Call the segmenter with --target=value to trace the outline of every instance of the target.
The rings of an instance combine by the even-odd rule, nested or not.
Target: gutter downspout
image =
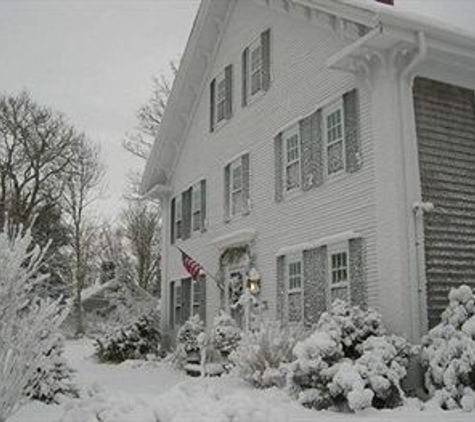
[[[409,204],[413,216],[414,228],[414,235],[416,282],[416,286],[409,285],[410,298],[411,304],[410,308],[412,325],[412,335],[413,339],[419,339],[427,327],[427,322],[423,315],[424,307],[423,299],[426,286],[424,240],[423,211],[418,207],[416,208],[414,203],[410,204],[406,203],[406,209]],[[424,31],[418,31],[417,35],[418,49],[415,55],[402,71],[399,78],[399,98],[401,133],[403,136],[402,145],[406,171],[404,173],[404,179],[407,202],[409,202],[408,193],[408,177],[407,170],[411,153],[407,147],[407,142],[413,137],[413,133],[409,133],[415,124],[415,120],[412,94],[410,94],[410,99],[406,98],[407,94],[406,90],[407,86],[412,87],[413,79],[412,71],[426,59],[428,51],[426,37]],[[414,302],[414,294],[417,299],[417,306]],[[407,108],[408,102],[407,99],[412,106]],[[409,264],[412,257],[409,256]]]

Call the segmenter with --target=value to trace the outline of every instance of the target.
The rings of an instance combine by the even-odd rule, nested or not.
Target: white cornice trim
[[[228,248],[228,247],[237,246],[250,243],[255,239],[257,232],[253,229],[241,229],[243,230],[236,231],[214,239],[210,242],[220,250]]]
[[[362,235],[356,232],[352,231],[348,231],[334,235],[325,237],[312,241],[293,245],[280,248],[276,253],[276,256],[283,256],[317,248],[323,246],[334,244],[362,237]]]

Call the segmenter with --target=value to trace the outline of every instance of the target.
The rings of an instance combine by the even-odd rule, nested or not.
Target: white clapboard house
[[[415,341],[439,319],[450,287],[475,281],[475,37],[430,20],[398,11],[389,1],[351,0],[202,0],[172,91],[159,136],[148,161],[141,186],[143,195],[161,198],[164,213],[162,294],[163,328],[171,335],[191,314],[198,313],[209,327],[221,306],[242,321],[241,294],[251,275],[260,292],[255,295],[268,317],[288,322],[314,322],[336,297],[379,310],[390,329]],[[179,247],[208,271],[198,282],[192,281],[184,267]]]

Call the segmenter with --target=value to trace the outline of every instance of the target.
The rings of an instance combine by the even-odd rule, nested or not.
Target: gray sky
[[[139,106],[147,100],[151,87],[151,76],[167,69],[169,61],[180,56],[184,48],[199,2],[193,0],[0,0],[0,91],[11,93],[25,88],[32,92],[33,98],[66,114],[75,125],[101,144],[104,160],[108,169],[106,198],[99,204],[103,215],[114,217],[121,205],[120,198],[123,192],[126,172],[138,166],[138,162],[123,150],[121,143],[125,133],[136,125],[135,113]],[[475,0],[395,0],[398,8],[418,12],[475,32]]]

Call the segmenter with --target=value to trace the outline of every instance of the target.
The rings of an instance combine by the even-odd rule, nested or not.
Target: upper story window
[[[284,170],[285,182],[285,191],[287,192],[292,191],[300,187],[301,171],[301,158],[300,137],[298,124],[283,132],[283,141],[285,150],[284,155],[285,166]]]
[[[343,107],[342,100],[323,109],[324,125],[324,132],[326,156],[326,169],[329,176],[339,173],[345,169],[345,153],[344,130],[344,122]]]
[[[202,218],[202,196],[201,187],[202,183],[199,182],[192,186],[192,228],[193,232],[201,230]]]
[[[175,233],[176,239],[181,239],[183,234],[183,214],[182,199],[180,194],[176,198],[176,203],[175,201],[176,206],[175,211]]]
[[[354,173],[362,167],[362,151],[359,130],[359,107],[357,90],[354,89],[342,95],[341,99],[319,108],[289,128],[278,133],[274,138],[275,170],[275,197],[276,203],[284,200],[286,193],[300,190],[308,191],[323,184],[331,179],[336,180],[343,174]]]
[[[242,161],[240,157],[239,159],[234,161],[231,165],[231,185],[230,190],[231,212],[231,217],[236,215],[242,212],[243,206],[243,172]]]
[[[269,29],[259,34],[261,35],[243,51],[242,58],[242,105],[246,106],[262,93],[268,90],[270,86],[270,31]]]
[[[247,153],[234,160],[225,167],[224,206],[225,222],[239,215],[250,213],[250,157]]]
[[[210,130],[211,132],[220,127],[223,123],[231,118],[233,113],[233,65],[228,65],[218,76],[211,81],[210,86]]]

